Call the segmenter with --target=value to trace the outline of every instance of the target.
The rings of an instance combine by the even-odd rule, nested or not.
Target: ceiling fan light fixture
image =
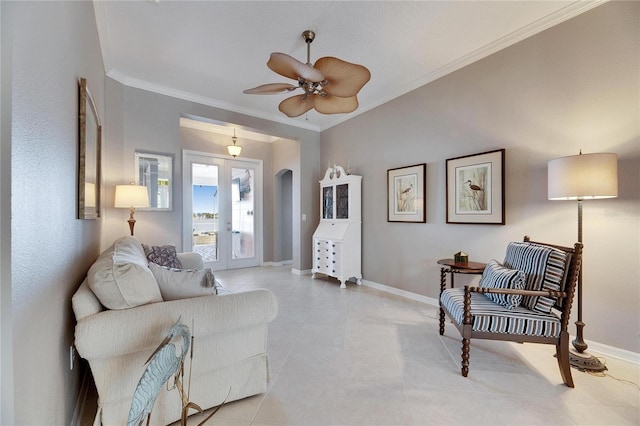
[[[301,33],[307,46],[307,63],[303,63],[286,54],[277,52],[271,53],[267,66],[273,71],[283,76],[297,81],[298,86],[284,83],[271,83],[244,90],[244,94],[272,94],[289,92],[299,88],[305,93],[301,95],[296,95],[286,99],[279,104],[279,110],[289,117],[297,117],[312,109],[323,114],[330,114],[347,113],[355,111],[359,105],[356,96],[361,89],[370,79],[371,75],[368,69],[361,65],[350,63],[334,57],[324,57],[317,60],[314,66],[311,62],[310,55],[310,45],[315,38],[315,32],[307,30]]]
[[[236,145],[237,137],[236,138],[235,127],[234,129],[234,135],[232,139],[233,144],[227,146],[227,150],[229,154],[230,155],[235,158],[236,157],[241,154],[242,148],[242,147],[238,145]]]

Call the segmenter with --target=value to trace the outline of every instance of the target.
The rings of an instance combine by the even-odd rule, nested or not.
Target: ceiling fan
[[[277,52],[271,53],[267,66],[275,72],[285,77],[297,80],[297,85],[286,83],[271,83],[244,90],[244,94],[268,94],[289,93],[299,88],[303,90],[303,94],[290,97],[282,101],[279,105],[279,110],[289,117],[297,117],[314,108],[318,112],[324,114],[350,113],[357,109],[358,105],[357,95],[360,90],[369,80],[371,75],[368,69],[361,65],[350,63],[334,57],[324,57],[319,59],[312,65],[310,61],[310,46],[315,37],[315,33],[309,29],[301,33],[307,45],[307,64],[303,63],[286,54]]]

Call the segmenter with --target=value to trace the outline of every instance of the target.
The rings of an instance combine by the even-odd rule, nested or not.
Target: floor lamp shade
[[[548,162],[548,200],[568,200],[610,198],[618,197],[617,155],[613,153],[594,153],[592,154],[583,154],[559,158]]]
[[[129,185],[116,185],[115,192],[115,198],[114,207],[119,208],[130,208],[130,216],[128,221],[130,229],[131,235],[134,235],[134,228],[135,224],[134,213],[134,208],[145,208],[150,206],[148,191],[146,186],[136,185],[131,184]]]

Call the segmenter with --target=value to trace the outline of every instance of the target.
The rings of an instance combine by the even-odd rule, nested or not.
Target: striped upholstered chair
[[[582,243],[576,243],[572,248],[531,241],[526,235],[523,242],[513,242],[508,245],[504,262],[491,261],[487,265],[478,285],[446,289],[443,282],[441,286],[440,301],[440,335],[444,334],[445,314],[449,317],[462,336],[462,353],[461,372],[466,378],[469,372],[470,342],[471,338],[550,344],[555,345],[557,359],[563,381],[568,387],[574,387],[569,364],[569,340],[568,325],[571,307],[581,265]]]

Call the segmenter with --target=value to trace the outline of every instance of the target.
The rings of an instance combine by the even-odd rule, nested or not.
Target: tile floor
[[[216,273],[216,277],[231,291],[240,291],[255,288],[268,288],[278,297],[279,317],[270,325],[268,344],[272,379],[268,393],[225,405],[207,424],[214,425],[245,426],[294,425],[537,425],[640,425],[640,392],[636,386],[607,377],[597,377],[573,369],[575,388],[571,390],[562,384],[552,346],[529,344],[522,345],[503,342],[472,341],[469,378],[463,378],[459,373],[460,340],[456,329],[450,325],[443,336],[438,335],[438,308],[349,283],[343,291],[336,280],[293,275],[288,267],[262,267]],[[638,365],[607,358],[608,374],[638,383],[640,372]],[[189,424],[197,424],[198,416],[192,416]]]
[[[450,324],[443,337],[438,334],[437,308],[351,283],[341,290],[336,280],[293,275],[288,267],[261,267],[215,273],[217,277],[231,292],[267,287],[278,297],[279,317],[270,325],[268,343],[271,371],[271,383],[267,393],[227,404],[206,424],[232,426],[314,425],[634,425],[640,424],[640,392],[636,386],[608,377],[597,377],[573,369],[575,388],[571,390],[562,384],[552,346],[529,344],[522,345],[503,342],[472,341],[469,378],[463,378],[459,373],[460,345],[459,334]],[[615,359],[606,359],[610,376],[639,383],[639,366]],[[202,418],[196,415],[189,417],[189,425],[197,425]]]

